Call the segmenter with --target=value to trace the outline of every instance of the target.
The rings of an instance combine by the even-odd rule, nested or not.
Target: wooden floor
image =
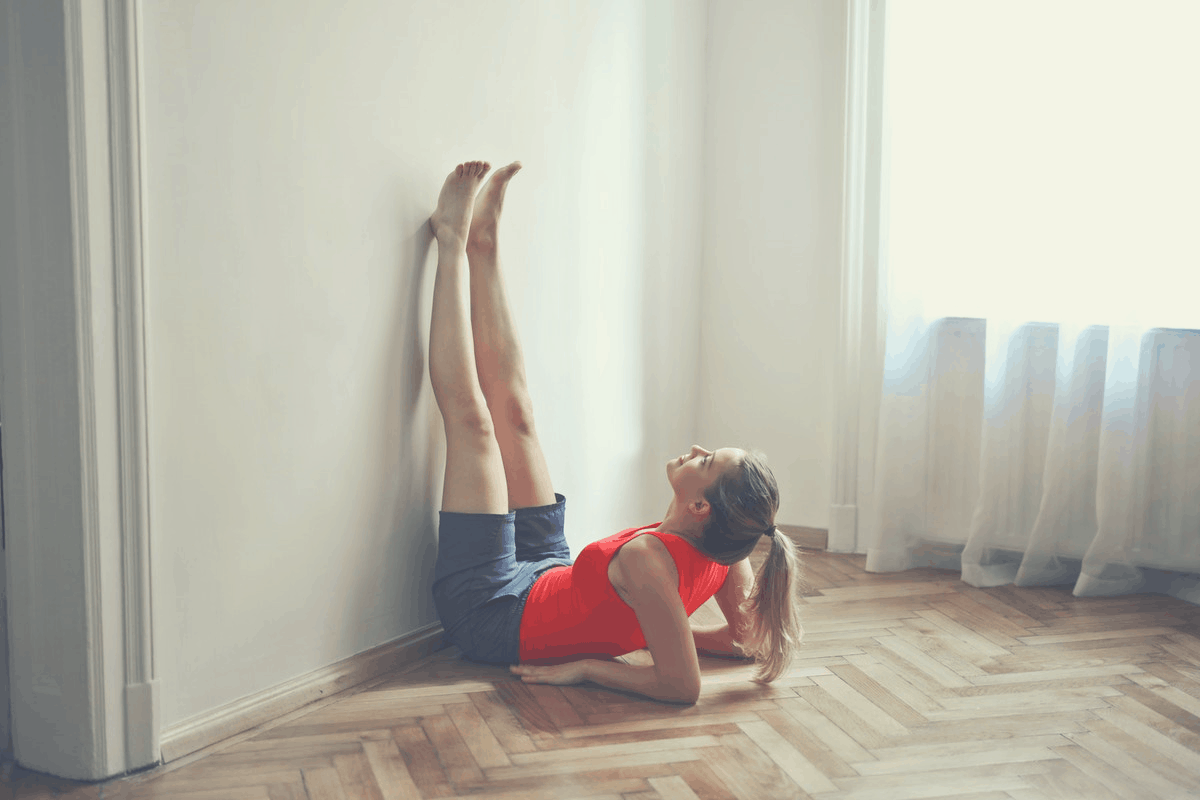
[[[397,798],[705,800],[950,797],[977,800],[1200,798],[1200,607],[1156,595],[1076,599],[1064,588],[971,588],[947,571],[924,570],[886,575],[866,574],[862,556],[805,553],[807,578],[803,656],[786,677],[765,688],[748,682],[749,668],[740,663],[702,658],[704,690],[696,707],[674,707],[596,688],[525,686],[502,669],[471,664],[450,650],[163,767],[98,786],[39,780],[18,770],[0,796],[204,800],[393,799]],[[697,614],[720,613],[708,605]]]

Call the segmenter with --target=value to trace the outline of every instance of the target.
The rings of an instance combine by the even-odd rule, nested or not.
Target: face
[[[712,452],[694,444],[690,452],[668,462],[666,466],[668,480],[678,498],[690,503],[704,500],[704,491],[728,468],[738,463],[744,455],[743,451],[736,448],[722,448]]]

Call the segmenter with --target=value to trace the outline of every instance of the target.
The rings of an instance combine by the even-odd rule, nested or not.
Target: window
[[[886,4],[885,111],[887,258],[894,291],[917,293],[932,316],[987,317],[999,310],[1038,321],[1200,327],[1200,98],[1200,4],[1194,0],[895,0]]]

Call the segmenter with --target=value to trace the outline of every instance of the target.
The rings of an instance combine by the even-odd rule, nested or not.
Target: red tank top
[[[625,543],[645,532],[655,536],[668,548],[679,572],[679,595],[689,616],[713,595],[724,583],[729,567],[714,562],[686,540],[676,535],[654,531],[656,524],[628,529],[585,546],[572,565],[553,568],[539,576],[529,593],[523,613],[520,631],[520,660],[530,660],[618,656],[647,646],[635,613],[620,597],[608,578],[608,569],[612,558]]]

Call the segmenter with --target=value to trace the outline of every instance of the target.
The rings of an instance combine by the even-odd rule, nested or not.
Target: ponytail
[[[754,680],[760,683],[769,683],[781,676],[788,668],[800,644],[803,633],[798,607],[798,590],[800,582],[800,565],[796,547],[786,535],[779,535],[772,525],[770,551],[755,578],[755,584],[750,596],[741,606],[751,621],[748,640],[742,647],[748,655],[753,655],[759,664]]]
[[[729,468],[704,493],[712,509],[703,533],[703,550],[718,563],[731,565],[747,557],[765,534],[771,539],[770,552],[756,576],[755,585],[750,597],[742,603],[742,611],[750,618],[750,631],[742,650],[760,663],[754,681],[768,683],[780,677],[787,669],[799,645],[803,633],[799,612],[800,564],[796,547],[786,535],[780,535],[773,522],[779,505],[777,482],[760,452],[748,452],[737,465]]]

